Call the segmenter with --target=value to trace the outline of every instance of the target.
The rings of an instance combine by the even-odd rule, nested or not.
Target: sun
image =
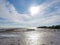
[[[38,14],[39,12],[39,6],[32,6],[32,8],[31,6],[29,10],[31,15],[33,16]]]

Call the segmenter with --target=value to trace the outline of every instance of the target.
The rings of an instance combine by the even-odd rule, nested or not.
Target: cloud
[[[1,26],[0,27],[5,27],[6,25],[7,27],[14,26],[15,27],[15,26],[18,27],[19,26],[20,27],[20,26],[23,26],[24,27],[26,26],[26,22],[30,17],[28,14],[21,14],[17,12],[14,6],[13,6],[14,5],[5,0],[0,0],[0,16],[1,18],[0,18],[0,24]],[[9,26],[9,25],[11,25]],[[19,25],[21,25],[19,26]],[[3,19],[4,19],[4,20]],[[24,25],[25,25],[25,26]]]
[[[60,21],[60,7],[59,3],[60,1],[58,0],[59,1],[55,0],[54,1],[47,3],[41,4],[40,7],[40,13],[39,14],[34,16],[32,19],[27,22],[28,25],[35,26],[39,26],[42,25],[40,26],[45,25],[53,25],[60,24],[59,21],[60,23],[59,19]]]
[[[22,14],[17,13],[17,12],[14,6],[8,2],[4,2],[4,0],[3,0],[3,4],[0,4],[0,17],[8,19],[6,20],[9,21],[17,21],[15,22],[20,21],[21,21],[21,16]]]
[[[32,16],[30,14],[21,14],[17,12],[13,4],[9,3],[9,1],[6,0],[0,0],[0,24],[1,26],[0,27],[9,27],[10,26],[10,27],[28,27],[29,26],[30,27],[30,26],[39,26],[39,25],[54,25],[54,24],[58,24],[58,22],[60,22],[59,20],[60,20],[60,5],[58,5],[58,2],[60,2],[60,0],[47,0],[46,2],[40,5],[38,5],[40,7],[40,11],[38,15]],[[55,9],[54,9],[55,8]],[[54,10],[53,9],[54,9]]]

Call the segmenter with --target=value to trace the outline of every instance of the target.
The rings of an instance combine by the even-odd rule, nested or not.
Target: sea
[[[40,29],[30,30],[26,30],[26,28],[23,32],[21,29],[16,29],[16,31],[0,31],[0,45],[60,45],[60,29],[44,29],[40,28],[42,29],[38,28]]]

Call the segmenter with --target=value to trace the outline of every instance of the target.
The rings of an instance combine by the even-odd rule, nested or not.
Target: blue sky
[[[45,26],[56,25],[60,24],[60,0],[0,0],[0,28],[4,27],[8,28],[6,27],[32,27],[43,26],[47,25]],[[39,8],[39,13],[35,15],[31,15],[29,11],[30,7],[31,7],[34,6],[36,7],[37,5]]]

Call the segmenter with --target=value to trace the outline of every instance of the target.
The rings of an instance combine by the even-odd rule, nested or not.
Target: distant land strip
[[[40,26],[36,28],[44,28],[55,29],[60,29],[60,25],[54,25],[50,26]]]

